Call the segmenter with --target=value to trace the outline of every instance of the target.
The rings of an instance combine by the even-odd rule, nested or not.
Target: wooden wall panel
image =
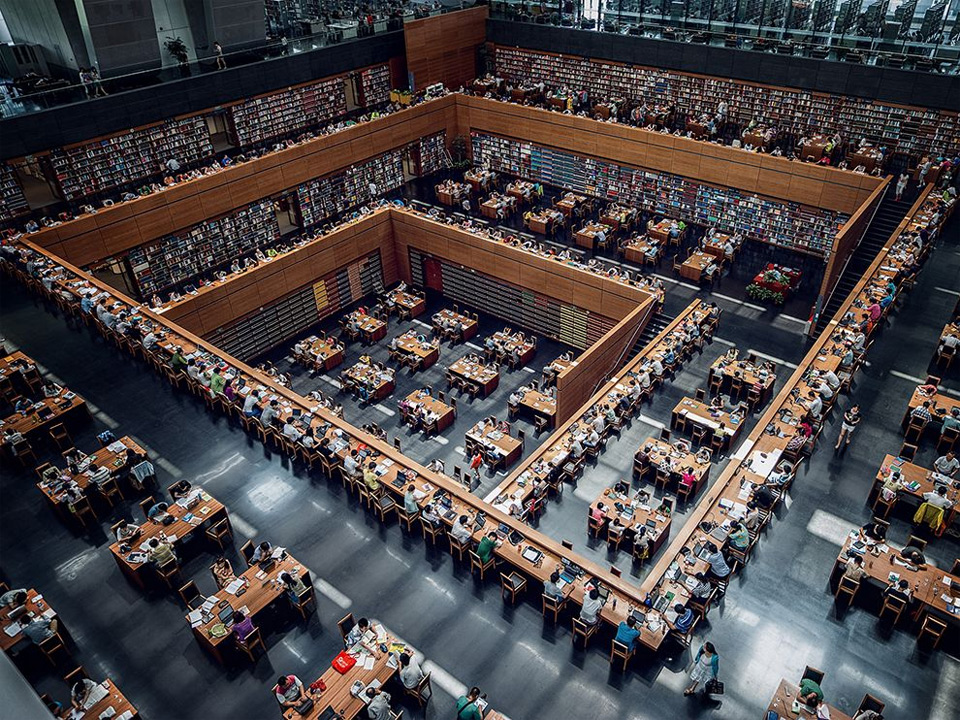
[[[421,89],[438,82],[443,82],[447,87],[456,88],[477,76],[476,58],[479,47],[486,42],[487,7],[483,5],[467,10],[445,14],[405,23],[404,34],[408,72],[413,76],[414,89]]]
[[[577,358],[577,364],[559,375],[557,379],[557,425],[563,424],[575,414],[593,394],[595,389],[600,382],[612,375],[624,355],[636,342],[654,311],[655,302],[652,296],[639,306],[634,306],[622,320]]]

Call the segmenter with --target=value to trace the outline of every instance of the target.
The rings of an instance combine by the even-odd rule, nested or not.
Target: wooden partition
[[[458,98],[457,108],[459,133],[467,136],[473,130],[549,146],[585,156],[601,158],[618,163],[682,176],[703,183],[732,188],[781,200],[852,214],[882,182],[880,178],[824,166],[801,162],[615,123],[601,122],[588,118],[472,96]]]
[[[622,319],[651,296],[642,290],[593,273],[558,262],[515,247],[488,239],[405,210],[392,209],[396,259],[400,277],[410,282],[409,249],[413,248],[535,292],[617,321]]]
[[[893,179],[892,176],[886,176],[864,203],[850,218],[836,235],[824,274],[816,303],[813,320],[810,324],[810,332],[813,333],[820,313],[824,311],[835,285],[838,281],[848,261],[860,243],[884,197],[886,191]]]
[[[163,191],[104,209],[28,236],[31,242],[79,266],[87,265],[215,217],[223,215],[257,200],[289,190],[306,181],[327,175],[419,140],[423,136],[446,130],[451,136],[456,130],[456,98],[447,96],[365,123],[241,164],[234,165],[217,173],[173,186]]]
[[[591,396],[600,383],[620,366],[625,355],[636,342],[654,311],[656,303],[654,298],[650,297],[626,316],[600,339],[579,356],[576,365],[566,369],[557,376],[556,384],[557,390],[557,425],[566,422]]]
[[[477,66],[478,49],[486,42],[487,5],[404,23],[404,35],[407,65],[413,89],[420,90],[434,83],[443,82],[448,88],[455,89],[468,82],[478,75]]]
[[[163,312],[164,317],[195,334],[203,335],[272,303],[332,272],[380,250],[385,283],[390,284],[397,281],[397,270],[391,237],[390,210],[384,209],[246,272],[230,276],[227,281],[203,288],[195,295],[188,295],[181,301]]]

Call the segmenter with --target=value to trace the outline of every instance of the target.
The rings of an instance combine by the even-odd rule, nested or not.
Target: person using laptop
[[[637,639],[641,635],[641,630],[637,629],[637,622],[635,616],[631,615],[619,624],[615,640],[627,646],[632,653],[635,648]]]
[[[472,532],[469,526],[469,517],[466,515],[461,515],[454,523],[450,531],[450,535],[461,544],[469,541],[472,537]]]
[[[171,562],[176,562],[177,558],[170,543],[165,541],[161,542],[158,538],[150,538],[148,545],[149,549],[148,551],[149,559],[155,566],[160,567]]]
[[[400,679],[405,688],[412,690],[415,689],[424,677],[424,673],[417,658],[406,652],[401,652],[398,658],[400,669]]]
[[[479,688],[474,685],[466,695],[460,696],[457,700],[456,707],[457,711],[456,720],[482,720],[482,713],[479,707],[479,703],[481,698],[481,693]]]
[[[224,588],[237,578],[233,570],[230,562],[227,558],[220,556],[211,567],[212,574],[213,574],[219,589]]]
[[[250,561],[251,566],[269,558],[273,551],[273,547],[269,541],[262,541],[255,549],[251,556]]]
[[[585,623],[589,625],[597,625],[599,614],[604,604],[600,598],[600,593],[597,587],[592,587],[585,592],[580,615],[580,619]]]
[[[561,575],[557,570],[551,573],[549,579],[544,584],[544,594],[558,601],[563,599],[563,593],[559,587],[559,583],[561,579]]]
[[[304,688],[300,679],[295,675],[290,675],[279,677],[276,685],[274,686],[273,691],[277,700],[283,709],[294,708],[305,698]]]
[[[673,623],[676,631],[681,634],[685,634],[689,632],[693,625],[695,616],[693,609],[689,607],[684,607],[683,603],[676,603],[673,608],[677,616]]]
[[[23,588],[9,590],[9,591],[0,596],[0,607],[9,607],[16,608],[25,604],[28,596],[27,590]]]
[[[115,535],[117,542],[122,543],[126,542],[135,538],[139,535],[141,531],[139,526],[124,519],[122,519],[118,524]]]

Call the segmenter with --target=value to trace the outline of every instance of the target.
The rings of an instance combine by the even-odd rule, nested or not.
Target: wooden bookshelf
[[[651,104],[675,105],[685,113],[714,112],[720,99],[728,102],[730,119],[743,125],[756,118],[798,135],[839,132],[849,141],[865,137],[899,151],[916,155],[930,153],[956,155],[960,150],[960,120],[957,113],[871,102],[859,98],[749,83],[592,59],[586,57],[556,54],[495,45],[494,55],[496,71],[500,76],[517,81],[543,82],[552,86],[563,85],[586,90],[596,99],[622,97]]]
[[[474,163],[488,166],[493,170],[589,195],[611,202],[615,201],[643,208],[648,211],[706,226],[792,250],[822,256],[829,255],[836,233],[848,217],[837,212],[777,201],[756,195],[696,182],[674,175],[625,166],[530,143],[473,131],[471,135]]]
[[[0,163],[0,222],[9,221],[29,211],[29,207],[20,185],[12,168],[5,163]]]
[[[436,172],[448,166],[446,150],[446,132],[442,132],[423,137],[419,140],[419,167],[418,174],[422,176]]]
[[[163,164],[173,158],[183,166],[211,156],[213,148],[205,120],[200,115],[188,118],[167,121],[159,125],[134,130],[68,148],[52,150],[50,160],[60,192],[66,200],[72,200],[107,191],[158,175],[164,170]]]
[[[229,107],[229,138],[236,147],[247,147],[287,135],[299,129],[311,127],[346,113],[347,109],[343,76],[334,76],[309,84],[292,88],[285,91],[254,98]]]
[[[389,64],[380,64],[360,71],[360,82],[361,104],[365,107],[375,106],[388,102],[391,87]]]
[[[221,218],[206,221],[178,234],[164,237],[154,242],[134,248],[129,254],[129,261],[143,297],[196,277],[238,256],[279,240],[280,231],[272,203],[268,198]]]

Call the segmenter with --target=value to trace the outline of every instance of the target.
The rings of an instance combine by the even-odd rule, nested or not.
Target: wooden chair
[[[917,445],[906,442],[904,442],[898,454],[902,458],[908,461],[914,461],[918,448]]]
[[[100,493],[110,506],[114,507],[118,501],[125,499],[119,484],[118,479],[112,475],[99,485]]]
[[[888,616],[892,616],[892,624],[896,624],[899,620],[903,612],[907,606],[907,602],[900,598],[890,595],[885,595],[878,619],[882,620]]]
[[[73,446],[73,443],[69,433],[66,428],[61,422],[50,427],[49,434],[51,439],[60,451],[62,451]]]
[[[960,431],[954,428],[945,428],[942,432],[938,440],[937,447],[937,452],[942,455],[954,450],[960,437]]]
[[[246,637],[243,641],[236,639],[235,645],[239,650],[247,656],[251,663],[255,663],[257,659],[255,652],[258,648],[266,652],[265,644],[264,644],[259,627],[254,627],[252,631]]]
[[[95,526],[99,524],[99,519],[88,497],[84,495],[72,504],[72,508],[74,517],[81,526],[85,527],[89,524]]]
[[[801,680],[808,679],[812,680],[818,685],[822,685],[823,680],[825,673],[818,669],[811,666],[805,666],[805,669],[801,677]]]
[[[432,696],[431,673],[427,671],[414,688],[409,688],[403,686],[404,695],[417,701],[421,708],[424,708]]]
[[[180,568],[178,560],[174,558],[163,565],[157,566],[156,571],[161,580],[172,591],[181,587],[180,582]]]
[[[614,638],[611,642],[610,663],[612,667],[616,661],[621,663],[620,669],[621,673],[626,672],[627,665],[634,654],[634,648],[618,641]]]
[[[386,524],[388,517],[397,512],[398,505],[391,495],[382,492],[380,495],[376,496],[371,495],[371,504],[381,523]]]
[[[841,576],[837,588],[835,595],[835,601],[839,603],[845,598],[848,605],[852,605],[860,587],[860,582],[845,576]]]
[[[885,703],[877,698],[867,693],[864,696],[854,716],[855,717],[868,710],[881,714],[885,708]]]
[[[54,669],[59,666],[59,660],[58,656],[62,653],[68,654],[64,640],[59,631],[37,644],[41,652]]]
[[[597,630],[599,623],[591,625],[587,624],[578,617],[572,618],[572,641],[575,646],[579,637],[582,642],[583,648],[586,649],[587,645]]]
[[[405,525],[407,534],[412,533],[412,525],[419,519],[420,515],[419,510],[414,513],[409,513],[404,506],[398,504],[396,508],[396,512],[398,519],[398,523]]]
[[[598,519],[592,515],[588,515],[588,534],[593,536],[599,539],[601,531],[606,523],[606,517]]]
[[[481,582],[483,581],[485,571],[491,569],[495,569],[496,565],[496,558],[493,554],[485,563],[473,549],[469,550],[470,565],[471,573],[479,570]]]
[[[240,548],[240,553],[243,558],[249,567],[253,565],[253,555],[255,551],[255,547],[252,540],[247,540]]]
[[[148,513],[151,508],[157,503],[155,499],[152,495],[141,501],[140,501],[138,505],[143,516],[145,520],[149,520]]]
[[[565,607],[567,602],[567,598],[557,599],[556,597],[548,595],[545,592],[542,596],[542,613],[545,620],[549,614],[552,618],[554,624],[558,624],[559,616]]]
[[[429,539],[432,545],[436,546],[438,539],[441,535],[441,528],[437,525],[424,521],[421,516],[420,521],[422,533],[424,540],[428,540]]]
[[[569,550],[573,550],[574,546],[573,542],[566,539],[562,539],[561,541],[562,547]]]
[[[936,649],[944,634],[948,626],[943,621],[936,617],[928,614],[924,619],[917,639],[917,643],[930,642],[931,649]]]
[[[927,422],[923,420],[911,416],[904,436],[904,443],[919,444],[921,438],[926,427]]]
[[[513,571],[508,574],[500,572],[501,582],[501,595],[505,603],[509,601],[510,606],[515,605],[518,597],[525,589],[527,585],[527,581],[525,577],[516,571]]]
[[[872,510],[875,517],[885,519],[897,503],[897,498],[887,499],[883,497],[882,493],[878,490],[872,506]]]
[[[200,592],[195,582],[191,580],[179,588],[178,591],[180,598],[186,607],[192,610],[197,608],[204,602],[205,598]]]
[[[927,545],[927,540],[922,539],[912,534],[910,534],[907,539],[906,546],[911,546],[916,548],[921,551],[924,551]]]
[[[347,636],[354,626],[356,624],[352,613],[348,613],[337,622],[337,626],[342,638],[343,642],[346,643]]]
[[[449,542],[449,549],[451,556],[456,557],[457,560],[462,563],[464,559],[464,552],[469,552],[470,550],[469,541],[462,543],[455,538],[449,531],[447,534]]]
[[[24,438],[11,445],[11,450],[22,467],[26,469],[32,466],[34,467],[39,463],[38,458],[31,444]]]
[[[288,598],[293,609],[297,610],[304,622],[307,622],[310,616],[316,608],[316,596],[314,588],[311,584],[306,584],[306,589],[296,596],[296,601],[292,598]]]
[[[233,532],[228,517],[225,517],[206,530],[205,537],[212,543],[216,545],[222,552],[228,543],[233,541]]]

